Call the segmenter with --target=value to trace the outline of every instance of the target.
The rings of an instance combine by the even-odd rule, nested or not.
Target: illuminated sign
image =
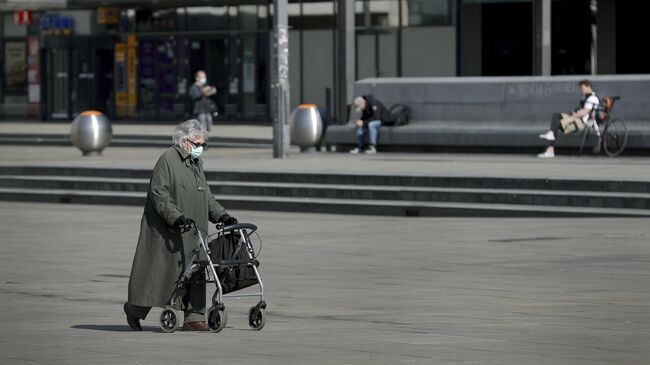
[[[67,35],[71,34],[74,29],[75,23],[72,17],[65,16],[61,16],[55,13],[47,13],[41,17],[39,27],[42,33],[47,34],[60,34]]]
[[[18,25],[31,25],[32,23],[32,12],[28,10],[19,10],[14,13],[14,22]]]

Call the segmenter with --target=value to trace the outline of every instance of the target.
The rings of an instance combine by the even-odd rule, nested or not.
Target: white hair
[[[207,132],[200,122],[195,119],[191,119],[177,125],[174,131],[172,138],[175,145],[180,145],[180,141],[183,139],[194,139],[199,136],[203,136],[207,141]]]
[[[357,113],[359,113],[363,110],[366,105],[366,99],[361,96],[359,96],[354,99],[354,101],[355,109]]]

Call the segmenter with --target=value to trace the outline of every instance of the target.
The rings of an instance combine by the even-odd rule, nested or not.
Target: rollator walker
[[[226,325],[228,316],[224,302],[224,298],[237,297],[259,297],[259,302],[249,309],[248,317],[250,329],[260,330],[264,327],[266,319],[266,304],[263,284],[258,270],[259,262],[254,248],[250,238],[252,234],[259,236],[256,232],[257,228],[254,224],[246,223],[239,223],[233,225],[225,226],[217,223],[217,232],[210,236],[195,225],[188,229],[194,232],[197,242],[192,252],[192,257],[187,263],[185,270],[177,282],[168,305],[164,308],[160,315],[160,326],[163,331],[168,333],[173,332],[177,329],[180,323],[178,314],[176,309],[186,292],[185,284],[199,282],[212,283],[216,284],[216,290],[212,298],[211,305],[206,314],[206,321],[210,330],[215,333],[220,332]],[[259,291],[252,293],[233,293],[254,285],[259,285]],[[204,271],[205,280],[192,280],[196,273]]]

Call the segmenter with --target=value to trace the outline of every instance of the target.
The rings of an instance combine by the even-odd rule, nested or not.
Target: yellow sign
[[[136,116],[137,106],[137,42],[134,34],[127,35],[127,43],[115,43],[115,85],[116,109],[117,115],[121,117],[126,116]]]
[[[97,24],[117,24],[119,16],[119,8],[105,7],[99,7],[97,10]]]
[[[127,78],[127,87],[128,113],[131,117],[136,114],[137,98],[137,42],[134,33],[127,36],[127,56],[126,60]]]
[[[115,62],[115,93],[116,113],[119,118],[127,115],[127,87],[126,64],[126,43],[115,43],[115,54],[114,58]]]

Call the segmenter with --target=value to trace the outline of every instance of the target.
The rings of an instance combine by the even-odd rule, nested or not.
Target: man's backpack
[[[382,118],[382,124],[386,126],[401,126],[409,124],[410,114],[410,108],[403,104],[397,104],[390,107],[385,114],[384,118]]]
[[[602,122],[606,120],[609,112],[611,109],[613,101],[611,97],[607,96],[606,96],[601,99],[599,104],[595,112],[595,118],[597,122]]]

